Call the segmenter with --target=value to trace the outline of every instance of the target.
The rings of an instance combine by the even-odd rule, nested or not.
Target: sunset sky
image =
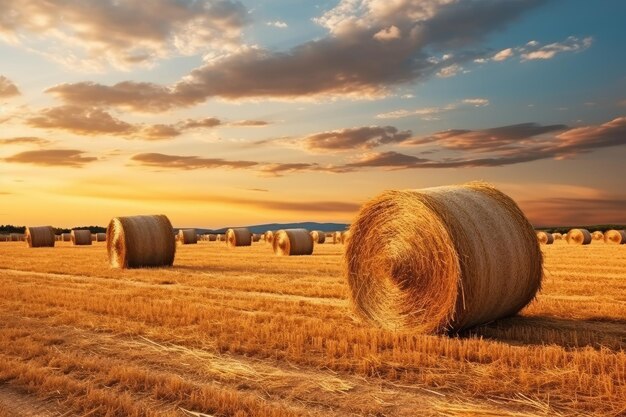
[[[106,225],[111,216],[166,213],[176,227],[216,227],[290,221],[350,221],[361,204],[386,189],[420,188],[479,180],[489,181],[516,199],[535,226],[626,222],[626,52],[626,2],[619,0],[482,0],[203,1],[199,0],[0,0],[0,224]]]

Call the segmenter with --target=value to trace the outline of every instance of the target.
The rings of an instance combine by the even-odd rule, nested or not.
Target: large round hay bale
[[[605,243],[610,244],[626,244],[626,230],[613,230],[615,229],[607,231],[604,235],[604,239]]]
[[[178,242],[184,245],[187,244],[197,244],[198,240],[197,232],[196,229],[180,229],[178,233]]]
[[[591,243],[592,239],[591,233],[586,229],[573,229],[568,232],[566,236],[566,240],[568,244],[581,245],[587,245]]]
[[[107,247],[110,266],[117,268],[133,268],[150,267],[171,266],[175,260],[176,244],[171,223],[166,215],[143,215],[141,216],[117,217],[110,221],[107,231]]]
[[[540,244],[544,244],[548,245],[554,243],[554,238],[552,234],[542,231],[540,231],[536,233],[537,238]]]
[[[70,242],[71,240],[71,233],[62,233],[62,241],[66,242]]]
[[[77,229],[71,231],[70,235],[72,244],[76,246],[88,245],[92,245],[92,235],[90,231],[86,229]]]
[[[105,242],[106,240],[106,233],[103,233],[101,232],[96,234],[96,241],[99,242]]]
[[[592,241],[603,241],[604,239],[604,234],[600,231],[595,231],[591,233],[592,237]]]
[[[456,331],[512,315],[518,312],[534,298],[541,285],[542,275],[542,254],[533,228],[515,202],[507,196],[489,185],[481,183],[472,183],[464,185],[432,188],[420,190],[387,191],[363,206],[351,226],[344,257],[352,302],[358,314],[367,320],[385,328],[394,329],[409,328],[422,332]]]
[[[55,238],[54,229],[50,226],[42,226],[40,227],[27,227],[25,232],[26,240],[28,247],[55,247]]]
[[[286,256],[305,255],[311,255],[313,252],[314,244],[313,239],[307,229],[286,229],[275,232],[273,243],[273,249],[276,255]]]
[[[228,247],[251,246],[252,240],[252,234],[249,229],[245,228],[232,228],[227,230],[225,237],[226,242]]]
[[[310,234],[315,244],[321,244],[325,243],[326,238],[326,234],[324,232],[320,231],[311,231]]]
[[[274,234],[274,232],[272,231],[267,231],[264,233],[265,241],[265,242],[271,245],[273,244]]]

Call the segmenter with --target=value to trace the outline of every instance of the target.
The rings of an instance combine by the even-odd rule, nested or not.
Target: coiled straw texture
[[[613,230],[615,229],[607,231],[604,235],[604,239],[605,243],[610,244],[626,244],[626,231],[624,230]]]
[[[359,315],[368,321],[388,329],[400,329],[407,328],[426,333],[460,330],[515,314],[532,300],[541,286],[542,274],[542,256],[534,229],[512,199],[487,184],[471,183],[466,185],[442,187],[419,190],[387,191],[363,206],[350,228],[351,234],[345,249],[345,272],[349,286],[352,304]]]
[[[56,237],[54,233],[54,229],[50,226],[42,226],[40,227],[27,227],[25,232],[26,240],[28,247],[54,247],[55,245]]]
[[[175,260],[176,244],[171,223],[165,215],[145,215],[142,216],[116,217],[111,220],[107,230],[107,247],[110,266],[117,268],[133,268],[150,267],[171,266]]]
[[[228,229],[225,237],[228,248],[229,247],[251,246],[252,242],[252,234],[249,229],[245,228],[232,228]]]
[[[586,245],[590,244],[592,240],[592,236],[590,232],[586,229],[573,229],[568,232],[566,236],[566,240],[568,244],[581,245]]]
[[[286,229],[278,231],[274,236],[273,245],[274,254],[282,256],[309,255],[313,254],[314,244],[313,239],[310,234],[306,229]]]

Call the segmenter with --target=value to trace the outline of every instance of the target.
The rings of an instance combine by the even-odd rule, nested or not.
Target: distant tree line
[[[68,233],[72,230],[79,229],[85,229],[90,230],[91,233],[106,233],[106,227],[96,226],[80,226],[82,227],[64,228],[60,228],[54,227],[55,234]],[[4,225],[0,225],[0,234],[19,233],[25,233],[25,226]]]
[[[612,224],[606,224],[602,225],[582,226],[570,226],[566,227],[562,226],[554,227],[540,227],[535,229],[545,231],[551,233],[566,233],[570,230],[575,228],[582,229],[586,229],[592,233],[596,231],[600,231],[604,233],[605,231],[613,229],[617,230],[621,230],[626,229],[626,225]]]

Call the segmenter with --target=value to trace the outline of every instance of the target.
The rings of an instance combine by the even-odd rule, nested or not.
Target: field
[[[220,241],[179,247],[174,268],[121,271],[109,269],[103,242],[81,248],[58,242],[56,248],[28,249],[23,242],[0,243],[0,416],[297,416],[301,415],[444,416],[626,415],[626,248],[596,243],[582,248],[560,243],[543,247],[547,274],[540,296],[519,315],[454,336],[429,336],[386,331],[366,326],[352,316],[342,275],[342,245],[320,244],[311,257],[275,257],[265,243],[229,250]]]

